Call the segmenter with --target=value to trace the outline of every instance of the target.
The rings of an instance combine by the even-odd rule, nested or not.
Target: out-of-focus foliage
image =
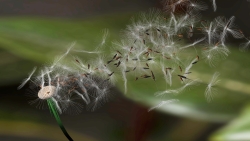
[[[250,105],[248,104],[243,110],[239,117],[232,121],[226,126],[217,132],[211,137],[211,141],[225,140],[250,140],[250,123],[249,118],[250,120]]]
[[[126,23],[131,15],[130,14],[126,14],[122,16],[115,15],[111,16],[106,16],[99,18],[91,19],[82,21],[82,20],[51,19],[37,18],[20,18],[22,17],[14,18],[15,17],[1,18],[0,21],[0,57],[1,55],[0,66],[2,68],[6,68],[0,70],[0,74],[5,74],[0,76],[0,85],[6,85],[10,83],[16,82],[26,77],[27,73],[35,66],[38,66],[45,63],[51,63],[55,56],[61,53],[67,49],[72,42],[76,41],[75,48],[87,50],[91,50],[95,48],[100,42],[102,37],[102,29],[108,28],[110,31],[112,33],[120,34],[120,30],[125,28]],[[114,39],[114,37],[118,37],[119,35],[112,34],[108,39],[109,41]]]

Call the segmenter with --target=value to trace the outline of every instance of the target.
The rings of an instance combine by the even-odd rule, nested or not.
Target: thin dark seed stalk
[[[55,118],[58,124],[62,131],[69,141],[73,141],[73,140],[67,132],[64,126],[63,125],[63,124],[60,118],[54,103],[52,99],[48,99],[47,101],[49,108],[51,112]]]

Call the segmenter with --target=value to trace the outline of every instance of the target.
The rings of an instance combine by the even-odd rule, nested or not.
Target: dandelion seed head
[[[235,17],[233,16],[228,20],[223,17],[218,17],[211,22],[202,20],[199,11],[208,8],[201,2],[190,0],[168,0],[164,2],[165,9],[165,13],[154,9],[146,13],[141,14],[136,18],[132,19],[132,23],[122,32],[122,39],[112,43],[110,55],[104,57],[101,50],[107,43],[108,31],[104,30],[103,37],[98,45],[93,51],[77,50],[72,51],[91,54],[95,53],[98,55],[94,59],[83,61],[78,57],[69,55],[74,44],[63,54],[55,58],[51,65],[45,66],[41,69],[40,74],[33,78],[29,77],[19,86],[20,88],[29,81],[35,85],[37,98],[31,103],[39,103],[51,98],[60,113],[79,113],[85,105],[88,109],[93,110],[100,106],[109,100],[110,96],[110,89],[115,83],[118,77],[121,77],[124,83],[124,91],[127,92],[128,83],[132,81],[146,81],[148,80],[153,82],[160,79],[164,79],[166,83],[166,88],[154,94],[157,96],[167,96],[171,94],[177,95],[188,89],[199,84],[198,78],[193,77],[192,72],[195,65],[199,65],[203,61],[207,62],[211,66],[215,66],[218,61],[227,57],[230,52],[226,45],[226,41],[229,34],[236,38],[243,38],[247,39],[246,43],[241,44],[241,49],[249,49],[250,41],[237,28],[234,23]],[[208,101],[212,100],[212,95],[217,93],[215,86],[218,82],[216,73],[207,85],[205,92]],[[160,107],[168,101],[162,99],[162,103],[150,109],[151,110]],[[213,0],[214,9],[216,9],[215,0]],[[66,58],[72,61],[66,62]],[[206,48],[201,49],[199,45]]]
[[[54,86],[46,86],[44,87],[43,87],[39,90],[38,95],[39,98],[42,99],[47,99],[53,97],[56,93],[56,87]]]

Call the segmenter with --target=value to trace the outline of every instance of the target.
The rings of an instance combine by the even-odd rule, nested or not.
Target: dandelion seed
[[[61,114],[62,112],[62,110],[60,106],[59,107],[59,102],[54,98],[52,97],[49,99],[47,99],[47,103],[49,100],[52,100],[54,102],[56,110]]]
[[[82,112],[83,108],[83,104],[79,102],[74,102],[78,99],[82,99],[82,96],[80,95],[76,95],[76,96],[71,93],[71,95],[70,93],[68,99],[63,100],[60,102],[64,104],[60,107],[62,107],[62,112],[65,113],[72,115],[78,114]]]
[[[187,78],[187,79],[184,80],[186,81],[183,80],[184,85],[177,90],[180,92],[182,92],[187,89],[191,89],[192,86],[195,86],[199,84],[199,80],[198,79],[192,80]]]
[[[119,66],[121,63],[121,61],[118,62],[116,67],[120,67]]]
[[[112,60],[116,58],[117,56],[117,54],[114,55]]]
[[[104,29],[103,31],[103,35],[101,43],[100,42],[99,46],[96,47],[95,52],[101,51],[100,50],[100,48],[104,46],[108,37],[109,33],[108,29]]]
[[[213,42],[217,42],[217,38],[219,37],[219,30],[218,26],[219,27],[216,21],[214,22],[210,22],[209,24],[206,22],[202,22],[202,27],[203,25],[202,32],[204,32],[205,35],[206,33],[208,42],[209,45],[213,43]]]
[[[89,97],[90,97],[87,89],[86,86],[83,85],[83,80],[81,80],[77,82],[82,92],[83,93],[78,93],[80,92],[76,93],[81,97],[82,97],[82,99],[87,103],[85,104],[89,104],[91,102]],[[75,89],[74,92],[77,92]]]
[[[29,75],[28,78],[24,79],[22,83],[21,82],[21,86],[20,84],[17,89],[19,90],[20,89],[28,82],[36,70],[36,67],[34,67],[32,71]]]
[[[199,43],[205,40],[205,38],[202,38],[198,40],[193,43],[186,46],[180,48],[180,50],[190,47],[194,46]]]
[[[174,71],[174,69],[170,68],[171,67],[165,68],[165,66],[163,64],[162,62],[161,66],[165,81],[167,81],[165,82],[171,86],[172,84],[172,74]]]
[[[82,98],[83,102],[84,100],[86,104],[89,104],[90,100],[89,102],[89,97],[87,100],[84,96],[84,95],[75,90],[74,89],[74,93],[78,95],[78,96]],[[79,111],[79,113],[80,113],[80,112]]]
[[[112,60],[111,60],[106,63],[109,64],[114,61]]]
[[[197,61],[193,62],[191,63],[194,64],[195,64],[199,62]]]
[[[102,52],[100,51],[93,51],[79,50],[75,49],[71,51],[77,52],[91,54],[98,54]]]
[[[212,2],[214,12],[215,12],[217,8],[216,1],[217,0],[211,0]]]
[[[119,56],[115,58],[115,60],[119,60],[123,57],[121,56]]]
[[[181,66],[179,66],[180,72],[182,72],[182,70]]]
[[[74,46],[75,46],[76,42],[73,42],[73,44],[72,42],[70,46],[64,54],[60,56],[56,59],[54,61],[50,68],[51,69],[52,69],[57,65],[60,60],[62,60],[66,55],[67,57],[67,55]]]
[[[242,38],[245,36],[237,29],[234,28],[237,26],[235,26],[233,22],[234,22],[235,18],[233,15],[228,21],[223,17],[219,17],[215,19],[218,25],[223,28],[223,31],[220,36],[220,40],[222,44],[224,44],[228,33],[229,33],[235,38]]]
[[[154,95],[158,97],[159,96],[161,96],[169,94],[175,94],[175,95],[179,93],[180,92],[177,88],[176,90],[174,89],[169,89],[171,90],[160,91],[155,93]]]
[[[207,49],[203,51],[203,55],[208,63],[211,65],[209,66],[215,66],[215,64],[216,64],[218,60],[223,59],[227,56],[229,56],[227,55],[231,52],[225,47],[223,47],[222,43],[221,46],[217,44],[217,45],[212,46],[207,48]]]
[[[155,81],[155,76],[153,72],[154,71],[151,71],[151,75],[154,81]]]
[[[218,78],[220,74],[217,72],[212,76],[212,77],[206,88],[205,92],[205,96],[208,102],[211,102],[213,100],[214,96],[218,94],[218,92],[215,86],[219,83],[220,79],[219,81]]]
[[[144,78],[148,78],[152,76],[145,74],[140,77]]]
[[[123,71],[122,73],[124,84],[124,92],[126,95],[127,91],[127,78],[125,73]]]
[[[153,107],[152,107],[147,111],[149,112],[157,108],[159,108],[164,105],[167,104],[174,102],[178,102],[180,100],[174,99],[170,99],[172,100],[162,101],[157,105]]]
[[[181,75],[177,75],[180,77],[185,79],[189,79],[186,77]]]
[[[240,44],[240,49],[241,51],[245,51],[249,48],[250,44],[250,40],[247,38],[246,37],[247,42]]]
[[[188,1],[190,2],[189,6],[194,10],[206,10],[207,9],[207,5],[202,2],[194,1],[196,2]]]
[[[101,80],[97,80],[99,79],[95,80],[98,85],[99,86],[95,86],[95,93],[93,93],[93,101],[89,104],[87,105],[89,110],[93,111],[94,110],[101,106],[105,103],[108,102],[109,98],[111,95],[109,89],[110,91],[111,84],[104,80],[105,81]]]

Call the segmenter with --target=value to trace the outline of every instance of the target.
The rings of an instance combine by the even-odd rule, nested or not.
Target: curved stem
[[[62,131],[69,141],[73,141],[73,140],[67,132],[64,126],[63,125],[58,113],[54,103],[52,99],[48,99],[47,101],[49,108],[51,112],[55,118],[58,124]]]

